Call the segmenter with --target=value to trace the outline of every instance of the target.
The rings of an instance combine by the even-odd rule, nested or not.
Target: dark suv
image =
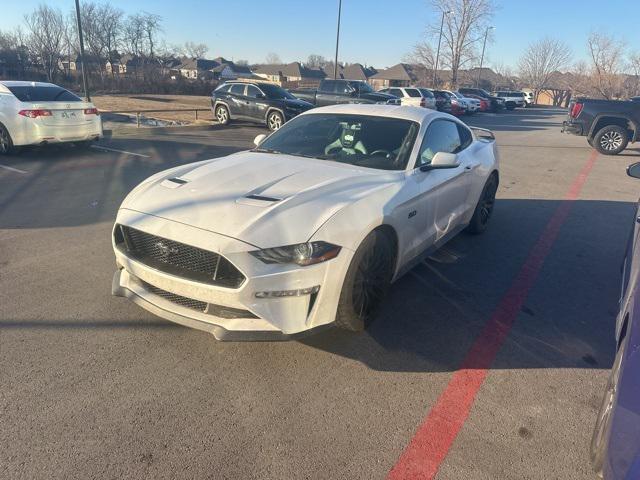
[[[226,82],[213,91],[211,97],[211,107],[215,118],[221,125],[226,125],[233,120],[246,120],[264,124],[272,131],[277,130],[287,121],[299,114],[313,107],[310,103],[298,99],[285,90],[276,85],[264,82]]]

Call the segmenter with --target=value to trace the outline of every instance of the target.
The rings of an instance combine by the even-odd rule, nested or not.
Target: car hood
[[[290,107],[294,109],[300,110],[304,110],[308,109],[313,108],[312,104],[306,101],[298,99],[284,99],[283,102],[285,107]]]
[[[391,100],[398,99],[395,96],[388,94],[377,92],[372,92],[368,93],[360,93],[359,98],[373,101],[378,102],[385,102]]]
[[[179,167],[154,175],[135,188],[124,201],[121,208],[127,209],[170,220],[238,239],[260,248],[265,248],[305,242],[332,216],[347,205],[377,190],[388,187],[403,177],[404,172],[379,171],[326,161],[293,156],[246,151],[220,158]]]

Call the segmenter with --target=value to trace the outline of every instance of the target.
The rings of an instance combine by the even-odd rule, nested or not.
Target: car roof
[[[303,115],[310,115],[324,113],[363,115],[402,119],[422,123],[436,117],[449,117],[449,115],[443,114],[434,110],[426,109],[422,107],[381,104],[341,104],[315,108],[304,112]]]

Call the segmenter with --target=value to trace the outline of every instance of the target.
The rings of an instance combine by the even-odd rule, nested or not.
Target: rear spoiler
[[[478,127],[471,126],[469,127],[479,139],[482,139],[491,141],[495,141],[495,137],[494,133],[490,130]]]

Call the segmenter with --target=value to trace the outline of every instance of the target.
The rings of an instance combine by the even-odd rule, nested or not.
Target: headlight
[[[248,252],[266,264],[296,264],[302,266],[312,265],[326,261],[336,257],[340,251],[342,247],[321,241],[312,242],[253,251]]]

